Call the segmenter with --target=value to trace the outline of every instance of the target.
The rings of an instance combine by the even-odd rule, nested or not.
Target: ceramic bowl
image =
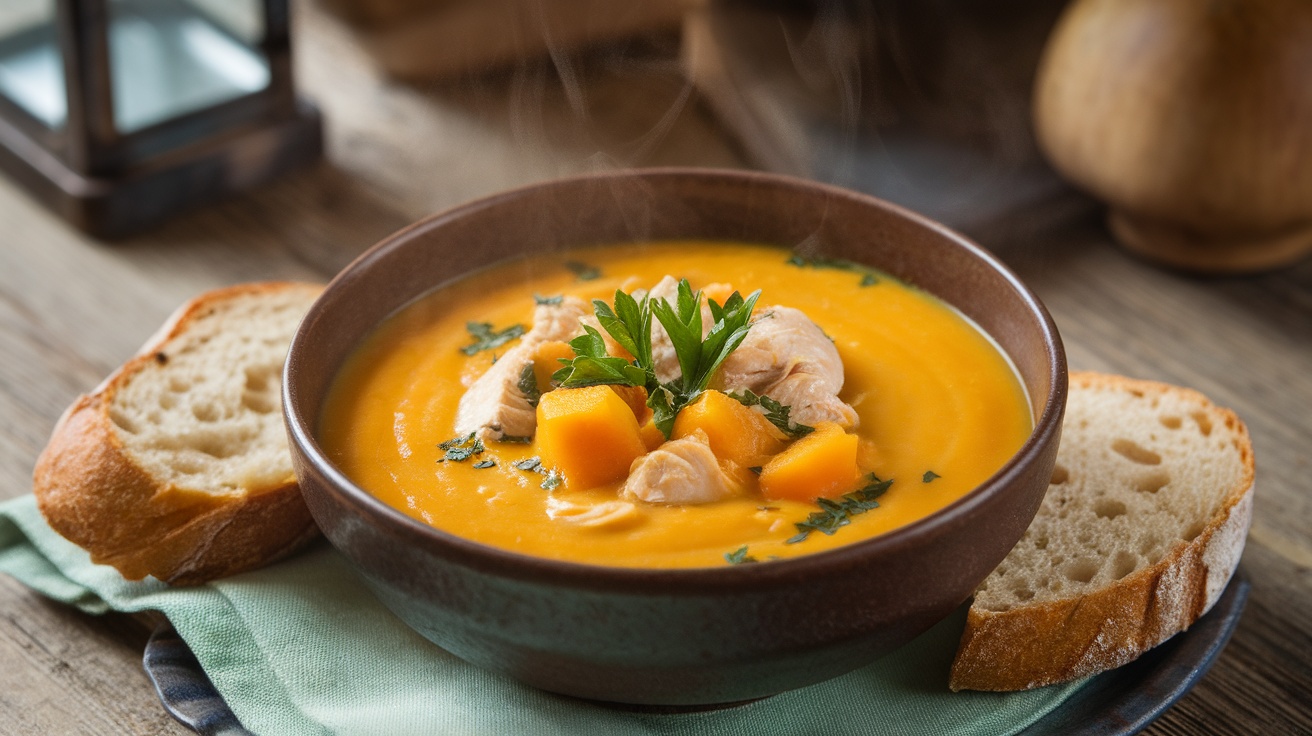
[[[296,472],[310,509],[329,541],[349,559],[386,606],[424,637],[469,662],[552,692],[616,703],[685,707],[745,701],[822,681],[862,666],[914,638],[959,606],[1020,538],[1041,503],[1055,462],[1067,387],[1065,358],[1058,333],[1040,301],[990,253],[938,224],[872,197],[807,181],[749,172],[665,169],[600,174],[543,183],[478,200],[423,220],[380,242],[339,274],[309,311],[291,345],[284,376],[284,407]],[[772,243],[869,264],[941,297],[987,331],[1013,361],[1032,401],[1035,429],[1023,446],[996,474],[953,505],[906,527],[834,550],[765,564],[667,570],[603,567],[529,557],[458,538],[408,517],[358,487],[326,458],[315,429],[330,383],[348,356],[382,320],[433,288],[503,258],[581,246],[686,238]]]

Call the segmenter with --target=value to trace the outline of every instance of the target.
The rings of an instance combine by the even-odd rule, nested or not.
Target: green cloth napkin
[[[325,543],[272,567],[197,587],[172,589],[157,581],[127,582],[112,568],[91,563],[87,554],[50,530],[29,495],[0,504],[0,569],[45,595],[89,612],[159,610],[168,617],[243,725],[258,734],[552,734],[807,734],[1007,734],[1019,731],[1058,706],[1083,683],[1005,694],[947,691],[947,673],[963,623],[962,610],[879,662],[833,680],[742,706],[710,712],[672,715],[636,713],[545,693],[465,663],[417,635],[379,603],[343,557]]]

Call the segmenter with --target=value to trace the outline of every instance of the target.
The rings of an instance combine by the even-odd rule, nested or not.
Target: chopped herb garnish
[[[843,259],[820,256],[805,256],[798,254],[793,254],[785,263],[802,268],[830,269],[863,274],[859,286],[866,287],[877,284],[880,280],[878,273],[865,265]]]
[[[620,290],[616,290],[613,306],[601,300],[593,300],[594,311],[602,328],[624,349],[634,356],[633,362],[608,355],[603,336],[595,329],[585,326],[585,333],[569,342],[576,356],[552,376],[563,388],[605,384],[644,386],[648,392],[648,405],[653,411],[654,424],[668,439],[678,412],[704,391],[712,376],[728,355],[740,345],[750,328],[751,312],[761,292],[755,292],[745,299],[736,291],[721,305],[713,300],[708,301],[714,323],[703,339],[700,291],[694,293],[686,280],[680,280],[674,305],[665,299],[651,300],[645,296],[640,300]],[[651,345],[652,317],[664,327],[672,342],[682,373],[677,379],[662,384],[656,377]]]
[[[536,293],[532,296],[536,305],[560,305],[563,301],[563,295],[559,295],[546,297]]]
[[[553,469],[549,469],[543,466],[539,456],[532,457],[516,461],[512,465],[517,469],[529,473],[535,473],[545,476],[539,487],[546,490],[553,490],[562,484],[563,478]]]
[[[601,276],[601,272],[599,268],[577,261],[567,261],[562,265],[575,274],[580,281],[588,281],[597,279]]]
[[[748,555],[748,547],[745,545],[736,550],[725,554],[724,557],[729,564],[736,564],[756,563],[759,561],[756,557]]]
[[[483,350],[488,350],[496,348],[523,335],[525,331],[524,326],[520,324],[516,324],[499,331],[494,330],[492,323],[482,322],[468,322],[466,328],[475,341],[471,344],[459,348],[463,354],[472,356]]]
[[[741,393],[730,392],[726,394],[748,407],[759,406],[765,409],[765,417],[775,426],[791,438],[800,438],[814,431],[814,427],[793,422],[790,417],[791,408],[766,395],[758,395],[748,389],[744,389]]]
[[[799,532],[787,540],[785,544],[793,544],[803,541],[814,531],[819,531],[827,535],[832,535],[840,528],[851,523],[851,517],[879,507],[876,499],[888,490],[893,480],[883,480],[871,473],[865,477],[866,484],[856,491],[846,494],[838,501],[820,497],[816,502],[822,510],[810,514],[805,521],[794,523]]]
[[[528,361],[521,370],[519,379],[517,383],[517,387],[527,400],[531,407],[536,407],[539,402],[541,393],[538,387],[533,361]]]
[[[489,458],[479,461],[471,466],[475,469],[484,469],[494,467],[496,466],[496,461]]]
[[[477,438],[475,433],[471,432],[468,436],[458,437],[441,443],[437,446],[445,452],[444,457],[439,458],[439,462],[446,461],[462,462],[474,456],[482,454],[485,448],[481,439]]]
[[[748,470],[755,474],[759,476],[763,470],[763,466],[748,466]]]
[[[942,477],[931,470],[925,472],[922,478],[923,483],[929,483],[936,479]]]
[[[504,435],[496,439],[497,442],[507,444],[530,444],[532,441],[532,436],[522,436]]]
[[[540,459],[537,455],[532,457],[514,462],[513,466],[517,469],[528,472],[540,472],[542,467]]]

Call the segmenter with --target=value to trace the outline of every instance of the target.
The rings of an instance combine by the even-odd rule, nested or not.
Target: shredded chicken
[[[564,500],[550,496],[547,501],[547,514],[550,519],[563,521],[583,527],[598,528],[606,527],[613,528],[629,525],[641,519],[641,514],[633,503],[615,500],[594,504],[582,504]]]
[[[458,435],[473,433],[484,439],[498,440],[504,437],[531,437],[536,430],[536,412],[518,385],[524,366],[532,362],[533,355],[538,346],[547,341],[566,341],[582,333],[580,319],[591,312],[590,306],[580,298],[566,297],[558,304],[539,304],[535,309],[532,328],[472,384],[461,398],[457,410],[455,429]]]
[[[857,426],[858,418],[855,410],[836,396],[844,383],[844,370],[838,351],[823,331],[800,310],[781,305],[756,309],[757,317],[743,342],[723,363],[713,381],[713,387],[725,391],[750,390],[757,394],[768,396],[791,408],[790,418],[797,423],[811,425],[821,421],[833,421],[846,428]]]
[[[739,489],[736,480],[723,471],[710,447],[705,433],[696,430],[683,438],[666,442],[655,450],[635,460],[620,492],[623,497],[634,498],[650,503],[677,504],[697,504],[713,502],[737,494]]]

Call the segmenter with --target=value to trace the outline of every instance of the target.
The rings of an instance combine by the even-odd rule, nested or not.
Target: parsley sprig
[[[880,479],[873,472],[865,476],[865,485],[856,491],[846,494],[838,501],[826,498],[819,498],[815,501],[821,510],[810,514],[805,521],[794,523],[799,532],[787,540],[785,544],[793,544],[803,541],[815,530],[827,535],[832,535],[840,528],[851,523],[851,517],[858,515],[879,507],[876,499],[887,491],[893,481]]]
[[[622,358],[609,355],[602,335],[593,327],[584,324],[585,332],[568,342],[576,357],[565,366],[553,374],[553,379],[565,387],[581,387],[608,384],[647,386],[647,373],[644,369]]]
[[[813,426],[796,423],[790,419],[791,407],[765,395],[758,395],[749,389],[745,389],[740,393],[730,392],[726,394],[747,407],[760,406],[766,410],[764,417],[789,437],[794,439],[802,437],[814,431]]]
[[[678,412],[702,393],[721,364],[742,342],[750,328],[752,310],[760,294],[759,290],[744,298],[736,291],[721,305],[714,300],[707,300],[714,323],[704,337],[701,307],[702,293],[693,291],[686,279],[679,281],[675,301],[645,297],[640,300],[620,290],[616,290],[613,305],[601,300],[593,300],[594,310],[600,325],[618,344],[633,356],[633,361],[608,355],[603,336],[595,328],[585,327],[585,333],[569,343],[577,356],[552,376],[563,387],[615,384],[646,387],[655,425],[668,439]],[[679,378],[663,383],[656,377],[651,338],[653,316],[664,327],[671,340],[681,371]]]

